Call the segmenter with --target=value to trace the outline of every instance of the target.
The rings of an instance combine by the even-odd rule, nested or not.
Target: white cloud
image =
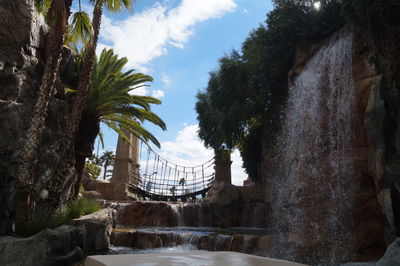
[[[143,72],[147,72],[149,62],[153,59],[167,53],[168,46],[173,46],[179,48],[183,48],[189,37],[194,34],[194,25],[198,23],[209,19],[221,17],[225,14],[234,10],[237,7],[233,0],[182,0],[178,6],[170,9],[166,4],[157,4],[152,7],[121,21],[112,21],[105,16],[103,18],[101,36],[103,45],[111,46],[119,56],[126,56],[129,60],[127,67],[136,69]]]
[[[172,82],[170,77],[166,74],[163,74],[162,77],[162,82],[163,82],[165,87],[169,88]]]
[[[174,141],[166,141],[161,143],[162,150],[158,153],[169,161],[180,165],[191,166],[199,165],[204,163],[211,159],[214,155],[212,150],[205,148],[203,144],[197,135],[198,125],[187,125],[180,131]],[[242,167],[242,160],[238,151],[236,150],[231,154],[232,164],[232,183],[236,185],[243,185],[243,180],[247,179],[247,175]]]
[[[132,90],[128,93],[131,95],[137,95],[144,96],[149,95],[149,90],[145,87],[140,87],[138,88],[137,88],[133,90]]]
[[[153,90],[152,93],[152,97],[160,99],[164,97],[164,91],[160,90]]]

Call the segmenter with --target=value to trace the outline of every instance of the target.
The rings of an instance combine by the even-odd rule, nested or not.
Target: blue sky
[[[207,86],[208,73],[217,68],[219,58],[233,49],[240,50],[241,45],[251,31],[265,21],[266,15],[272,8],[270,0],[167,0],[163,1],[147,0],[136,0],[133,10],[115,14],[105,13],[100,34],[99,51],[104,47],[111,48],[120,56],[125,56],[129,59],[128,68],[143,72],[152,76],[154,81],[149,88],[135,93],[156,96],[162,100],[163,104],[152,109],[166,122],[168,131],[164,131],[145,123],[146,128],[150,129],[162,144],[161,155],[174,162],[189,165],[205,162],[213,156],[212,151],[206,150],[196,135],[197,127],[196,113],[194,109],[196,93]],[[232,168],[233,184],[241,185],[246,176],[240,167],[241,162],[237,151],[232,156],[233,164]],[[117,135],[103,126],[102,130],[105,136],[105,150],[115,150]],[[85,0],[83,4],[84,9],[90,10],[89,3]]]

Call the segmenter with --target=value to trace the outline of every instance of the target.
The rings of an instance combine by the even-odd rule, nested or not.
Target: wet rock
[[[380,96],[382,91],[381,82],[382,76],[368,59],[370,55],[363,34],[352,25],[348,25],[316,46],[312,44],[308,47],[300,48],[311,50],[300,52],[289,75],[290,87],[282,130],[276,142],[264,150],[265,158],[262,183],[265,187],[265,197],[272,205],[272,216],[274,220],[274,232],[286,232],[287,239],[279,244],[280,250],[287,251],[282,257],[291,257],[298,261],[314,265],[332,265],[351,260],[375,260],[382,256],[385,246],[385,218],[382,214],[377,194],[377,187],[383,155],[382,145],[386,142],[380,138],[384,136],[382,129],[384,105]],[[383,202],[389,202],[386,194]]]
[[[124,225],[147,226],[177,226],[178,222],[177,218],[174,214],[168,203],[162,202],[134,202],[130,204],[124,204],[123,203],[124,207],[118,211],[118,219],[117,217],[118,224]]]
[[[74,219],[71,224],[75,226],[81,227],[83,226],[86,230],[85,250],[93,252],[108,250],[110,243],[110,237],[112,228],[116,226],[116,211],[110,208],[106,208],[96,212],[92,214],[87,215],[77,219]]]
[[[237,187],[229,183],[225,182],[214,181],[204,200],[204,202],[212,205],[219,206],[224,206],[239,202],[240,198],[240,193]]]
[[[113,208],[118,211],[117,220],[117,224],[127,226],[160,226],[165,227],[180,226],[203,227],[211,226],[216,227],[265,227],[269,224],[271,219],[269,218],[270,209],[269,205],[263,202],[253,202],[234,204],[222,207],[203,203],[179,203],[157,202],[132,202],[128,203],[124,202],[108,202],[104,206]]]

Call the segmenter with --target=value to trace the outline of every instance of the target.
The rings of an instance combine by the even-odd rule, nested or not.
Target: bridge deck
[[[145,198],[149,198],[150,200],[161,201],[177,201],[178,199],[184,202],[191,198],[193,199],[197,197],[196,196],[200,195],[204,198],[207,192],[210,188],[210,186],[198,191],[187,194],[179,195],[171,196],[173,195],[161,195],[152,193],[144,190],[139,187],[133,185],[129,185],[129,191]]]

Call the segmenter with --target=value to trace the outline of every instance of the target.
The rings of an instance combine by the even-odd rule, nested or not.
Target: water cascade
[[[349,232],[355,231],[353,216],[354,196],[358,188],[360,174],[355,167],[356,160],[364,160],[357,157],[361,137],[357,133],[354,121],[361,120],[357,118],[355,86],[353,79],[353,35],[347,32],[337,34],[326,44],[316,52],[296,77],[290,86],[284,121],[277,152],[275,178],[272,182],[273,199],[272,214],[275,232],[279,235],[280,243],[276,249],[275,254],[280,257],[312,264],[329,265],[336,265],[340,262],[349,260],[354,251],[352,247],[354,240]],[[286,248],[282,249],[283,244]]]
[[[118,228],[113,231],[111,237],[111,244],[116,247],[129,247],[134,249],[130,252],[140,252],[144,249],[151,253],[151,250],[170,249],[177,246],[181,249],[220,251],[236,251],[253,254],[266,255],[266,246],[270,247],[269,232],[265,229],[267,208],[265,204],[260,202],[251,202],[220,208],[206,204],[194,203],[148,202],[134,202],[130,203],[112,203],[108,205],[118,211],[117,220]]]

